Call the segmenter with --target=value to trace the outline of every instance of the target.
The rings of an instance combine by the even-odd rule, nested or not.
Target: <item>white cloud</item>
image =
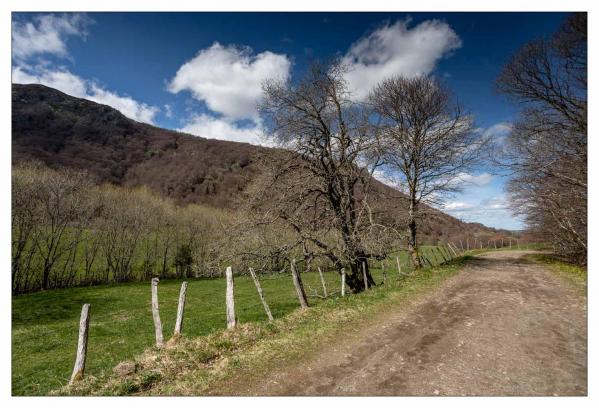
[[[38,67],[28,70],[18,66],[12,68],[12,82],[22,84],[42,84],[59,90],[72,96],[83,98],[87,96],[87,86],[86,81],[66,70],[55,70],[57,71],[48,70],[42,67]]]
[[[263,128],[260,122],[254,122],[252,126],[248,127],[241,127],[237,126],[233,123],[223,119],[216,118],[205,114],[197,115],[191,118],[186,125],[178,130],[187,133],[206,138],[249,143],[256,145],[263,145],[267,144]]]
[[[291,62],[285,55],[277,54],[267,51],[254,55],[250,47],[224,46],[216,42],[211,47],[199,51],[196,56],[181,66],[172,80],[168,83],[168,90],[174,94],[186,90],[190,91],[195,98],[206,103],[207,107],[211,110],[221,114],[230,119],[255,119],[259,116],[256,107],[262,93],[262,84],[266,79],[273,78],[284,80],[289,78]]]
[[[99,103],[108,105],[118,110],[126,116],[137,121],[153,124],[154,116],[159,112],[159,108],[139,102],[128,96],[124,96],[105,89],[93,82],[82,78],[65,69],[60,69],[54,70],[39,66],[28,68],[17,66],[12,69],[12,83],[29,84],[33,83],[42,84],[57,89],[65,93],[75,97],[84,98]]]
[[[513,124],[508,122],[500,122],[487,128],[480,128],[475,130],[480,134],[491,141],[493,143],[498,145],[502,145],[507,137],[512,132],[513,128]]]
[[[467,222],[478,222],[496,228],[518,230],[524,228],[523,220],[519,217],[513,214],[509,207],[509,203],[503,195],[480,200],[476,200],[476,197],[471,197],[471,199],[478,202],[472,202],[460,200],[447,203],[440,209],[455,217]]]
[[[461,201],[454,201],[443,204],[443,209],[449,211],[457,211],[457,210],[461,211],[470,209],[475,208],[473,204]]]
[[[12,56],[16,59],[25,59],[36,54],[54,54],[63,57],[68,55],[66,44],[66,37],[71,36],[77,36],[84,37],[86,34],[86,28],[92,21],[84,14],[74,13],[59,16],[51,14],[42,15],[34,17],[31,22],[26,22],[12,21]]]
[[[168,104],[165,104],[164,107],[165,112],[165,116],[168,118],[173,118],[174,116],[172,105]]]
[[[375,84],[387,77],[394,75],[414,76],[420,74],[428,74],[434,69],[438,61],[452,51],[462,46],[459,37],[448,24],[438,20],[427,20],[412,28],[409,27],[410,19],[403,21],[399,20],[393,24],[387,24],[352,44],[346,55],[342,58],[342,62],[348,66],[350,71],[346,74],[346,78],[352,91],[357,99],[363,100]]]
[[[152,123],[155,116],[159,111],[158,107],[152,106],[139,102],[128,96],[123,96],[113,92],[104,89],[92,83],[90,87],[90,92],[85,98],[99,103],[108,105],[118,110],[126,116],[139,122]]]
[[[485,172],[478,175],[474,175],[467,173],[461,172],[454,178],[454,182],[458,184],[472,184],[480,187],[489,184],[493,179],[493,175]]]

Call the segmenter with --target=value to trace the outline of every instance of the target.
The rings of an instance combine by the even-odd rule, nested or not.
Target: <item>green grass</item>
[[[541,253],[543,254],[529,254],[526,258],[534,262],[549,266],[554,272],[565,279],[570,282],[576,287],[586,293],[587,283],[587,267],[572,264],[564,261],[551,254]]]
[[[306,310],[297,310],[273,322],[256,322],[243,324],[234,330],[219,330],[207,336],[183,339],[162,349],[149,348],[134,358],[136,372],[123,377],[112,374],[99,378],[88,378],[74,386],[60,389],[54,394],[63,395],[234,395],[257,385],[277,368],[286,367],[292,368],[297,361],[304,361],[312,355],[338,343],[339,339],[368,329],[373,320],[380,322],[389,314],[406,307],[421,294],[438,287],[444,280],[458,272],[467,257],[462,257],[444,265],[422,270],[417,273],[361,293],[343,298],[333,297],[314,305]]]
[[[154,331],[150,305],[150,283],[146,282],[62,289],[16,296],[12,300],[12,395],[44,395],[63,386],[68,382],[75,356],[79,315],[84,303],[91,303],[91,316],[86,375],[99,377],[106,376],[118,362],[132,358],[154,344]],[[224,328],[226,322],[224,301],[225,281],[221,278],[189,279],[183,334],[189,338],[207,335]],[[290,275],[264,275],[261,280],[266,299],[275,318],[279,319],[297,309],[298,303]],[[243,276],[235,278],[235,291],[236,311],[240,323],[262,322],[267,320],[253,283],[249,277]],[[170,338],[174,326],[181,280],[163,280],[159,285],[160,312],[165,338]],[[308,296],[316,290],[322,294],[318,273],[303,273],[302,277]],[[340,281],[338,274],[328,271],[325,275],[329,292],[339,291]],[[386,261],[386,270],[390,280],[398,278],[394,258]],[[383,282],[379,262],[372,264],[372,272],[376,282]],[[400,253],[403,271],[409,271],[407,253]],[[428,246],[423,249],[436,264],[440,259]],[[324,301],[317,298],[310,298],[310,304],[315,305]]]

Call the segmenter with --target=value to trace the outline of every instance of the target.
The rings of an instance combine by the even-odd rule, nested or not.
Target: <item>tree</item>
[[[574,13],[567,18],[557,32],[550,39],[539,39],[526,44],[507,63],[497,81],[498,89],[524,107],[520,118],[504,144],[499,147],[502,153],[499,164],[511,169],[513,177],[509,184],[514,210],[523,215],[528,227],[538,233],[554,245],[556,252],[580,263],[586,263],[587,238],[587,13]]]
[[[51,285],[50,279],[53,269],[58,261],[65,255],[72,252],[79,243],[83,227],[91,215],[94,204],[87,200],[86,196],[92,184],[87,174],[68,169],[63,169],[56,171],[46,168],[41,174],[37,188],[36,199],[40,206],[40,214],[37,238],[35,244],[42,261],[41,289],[49,289]],[[55,282],[53,286],[60,286],[60,282]]]
[[[263,241],[257,239],[254,255],[259,252],[271,258],[289,258],[294,256],[306,261],[316,258],[327,259],[339,270],[343,267],[347,268],[347,284],[355,293],[364,289],[362,265],[366,264],[366,275],[370,285],[375,285],[368,269],[368,259],[382,255],[368,251],[367,240],[374,230],[388,229],[379,222],[380,210],[372,199],[372,173],[378,164],[373,154],[376,143],[369,121],[369,113],[365,106],[352,101],[343,78],[344,70],[339,64],[334,63],[329,65],[313,64],[297,85],[275,80],[268,81],[264,86],[264,98],[261,109],[265,123],[269,126],[273,141],[284,149],[261,162],[262,170],[256,181],[248,190],[245,208],[252,225],[246,232],[272,227],[281,232],[278,240]],[[287,233],[289,240],[281,239]]]
[[[409,78],[398,76],[391,77],[380,82],[371,93],[369,99],[378,118],[378,136],[380,143],[380,154],[384,161],[384,167],[389,175],[396,175],[409,200],[408,245],[413,265],[417,268],[422,267],[418,253],[418,226],[421,215],[421,202],[430,204],[440,201],[443,194],[457,190],[461,176],[479,161],[481,150],[486,144],[484,138],[473,131],[471,119],[453,99],[450,91],[431,77],[423,75]]]

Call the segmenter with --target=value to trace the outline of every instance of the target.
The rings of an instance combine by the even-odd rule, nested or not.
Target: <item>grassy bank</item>
[[[118,362],[132,358],[154,344],[154,331],[150,306],[150,286],[147,282],[63,289],[16,296],[12,300],[12,395],[43,395],[62,387],[68,382],[75,356],[79,315],[84,303],[91,303],[91,319],[86,374],[100,378],[107,377]],[[205,337],[218,331],[225,327],[225,311],[224,304],[225,282],[220,278],[207,279],[189,279],[183,332],[185,338]],[[280,319],[296,310],[298,306],[290,275],[269,275],[261,278],[265,295],[275,319]],[[235,297],[239,323],[259,323],[267,320],[253,283],[249,277],[236,277]],[[174,328],[180,281],[176,280],[163,280],[159,286],[160,312],[167,340]],[[307,293],[322,292],[318,273],[306,273],[302,275]],[[334,271],[325,273],[329,292],[339,291],[340,282],[339,277]],[[396,277],[395,261],[390,259],[387,263],[388,275]],[[402,269],[409,271],[407,254],[401,253]],[[382,282],[382,276],[380,269],[372,267],[375,281]],[[312,304],[329,303],[335,301],[310,298]]]
[[[242,324],[239,328],[230,331],[219,330],[207,336],[193,338],[185,337],[175,344],[171,344],[161,350],[149,348],[134,359],[136,372],[122,376],[110,374],[96,378],[89,378],[75,387],[62,389],[58,394],[83,395],[135,395],[139,394],[162,395],[203,395],[234,394],[238,387],[259,380],[276,368],[304,358],[312,352],[366,323],[374,316],[393,308],[401,307],[415,299],[417,295],[436,287],[449,277],[458,272],[466,258],[459,258],[445,265],[425,269],[416,274],[360,294],[343,297],[333,297],[315,304],[306,311],[297,310],[271,323],[262,321]]]
[[[586,295],[587,283],[587,268],[582,266],[572,264],[564,261],[551,254],[542,253],[544,254],[530,254],[526,256],[527,259],[533,262],[545,265],[547,266],[558,275],[571,283],[580,290],[582,290]]]

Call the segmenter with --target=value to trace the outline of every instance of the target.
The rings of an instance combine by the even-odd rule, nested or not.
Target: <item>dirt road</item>
[[[268,377],[258,389],[245,390],[247,394],[260,395],[587,395],[587,348],[586,303],[581,294],[543,267],[528,263],[521,259],[523,252],[492,252],[476,258],[458,275],[450,279],[439,290],[402,311],[391,312],[366,329],[345,338],[298,366],[284,368]]]

